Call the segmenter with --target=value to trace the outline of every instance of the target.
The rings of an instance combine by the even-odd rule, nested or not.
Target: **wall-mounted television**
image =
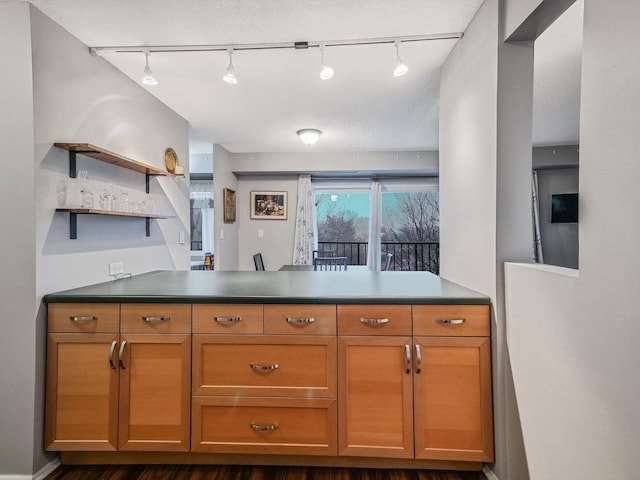
[[[564,194],[552,194],[551,205],[551,223],[578,223],[578,193],[566,193]]]

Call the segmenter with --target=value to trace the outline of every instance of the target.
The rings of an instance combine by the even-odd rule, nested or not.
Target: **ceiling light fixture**
[[[146,63],[144,69],[144,76],[141,81],[144,85],[157,85],[158,81],[154,75],[151,69],[149,63],[149,59],[150,53],[147,49],[144,52],[146,59]]]
[[[406,74],[408,70],[408,66],[402,62],[399,52],[400,40],[395,40],[394,44],[396,49],[396,66],[393,72],[394,76],[398,77]]]
[[[226,69],[225,73],[223,77],[223,81],[230,84],[237,84],[238,82],[232,60],[233,51],[232,47],[227,49],[229,56],[229,64]]]
[[[315,129],[310,128],[306,128],[297,131],[297,133],[303,143],[307,145],[312,145],[316,143],[321,135],[322,135],[322,131]]]
[[[321,55],[321,67],[320,76],[321,80],[325,80],[329,79],[334,75],[334,71],[332,67],[328,66],[325,62],[324,57],[324,49],[325,45],[324,44],[320,44],[319,46]]]

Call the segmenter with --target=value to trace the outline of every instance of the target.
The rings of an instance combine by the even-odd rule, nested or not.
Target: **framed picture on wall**
[[[250,218],[262,220],[287,220],[287,191],[250,191],[250,203],[251,207]]]
[[[236,191],[226,188],[223,189],[224,213],[224,223],[232,223],[236,221]]]

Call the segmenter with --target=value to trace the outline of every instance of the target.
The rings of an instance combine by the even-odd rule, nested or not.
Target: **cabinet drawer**
[[[410,305],[338,305],[337,309],[338,317],[338,333],[341,335],[411,335],[412,329],[412,317]]]
[[[94,303],[80,304],[68,304],[67,303],[48,304],[48,333],[117,333],[119,330],[120,304],[98,304]]]
[[[134,333],[191,333],[191,305],[185,304],[121,304],[121,332]]]
[[[336,335],[336,305],[302,305],[264,305],[264,334],[273,334]]]
[[[413,334],[427,336],[490,336],[489,305],[413,305]]]
[[[336,401],[327,399],[257,398],[194,397],[192,413],[192,451],[197,452],[269,454],[336,455],[337,434]]]
[[[235,397],[249,395],[312,397],[335,397],[336,387],[336,338],[319,336],[292,337],[278,336],[233,336],[193,335],[193,394],[198,395],[229,395]]]
[[[202,333],[237,334],[261,334],[263,331],[263,305],[225,304],[208,304],[206,305],[193,305],[193,333]]]

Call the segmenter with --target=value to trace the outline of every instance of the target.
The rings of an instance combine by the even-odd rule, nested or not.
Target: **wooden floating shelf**
[[[182,176],[171,173],[164,169],[146,164],[126,157],[97,146],[87,143],[54,143],[54,146],[68,151],[74,154],[79,154],[93,158],[114,165],[148,175],[165,176]],[[71,177],[75,177],[75,174]]]
[[[105,215],[118,216],[133,217],[142,218],[165,219],[170,218],[169,216],[145,213],[122,212],[118,211],[104,210],[89,208],[57,208],[55,212],[66,212],[76,214],[88,214]]]

